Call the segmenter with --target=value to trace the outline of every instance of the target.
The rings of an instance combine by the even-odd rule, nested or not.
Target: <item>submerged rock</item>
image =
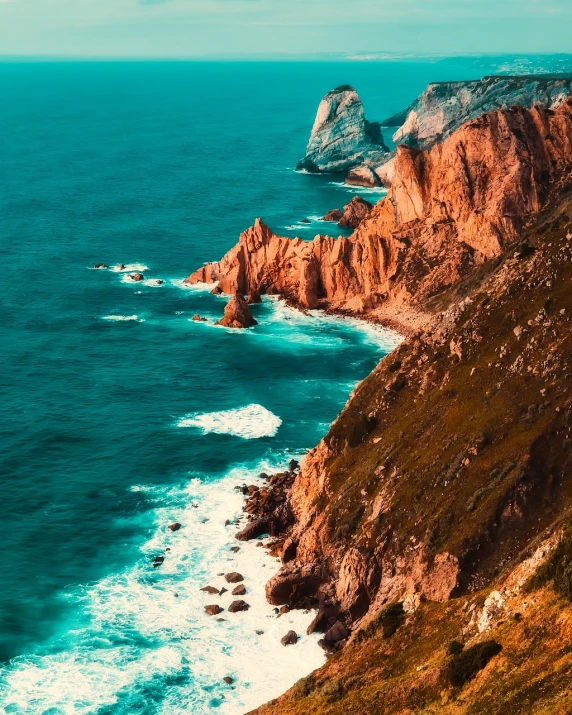
[[[225,307],[224,316],[217,324],[227,327],[238,328],[246,328],[257,325],[257,321],[253,317],[247,303],[240,293],[236,293],[230,300]]]
[[[130,279],[135,282],[139,282],[143,280],[144,280],[144,275],[141,273],[133,273],[135,274],[130,274]]]
[[[179,530],[182,526],[179,522],[176,522],[169,525],[168,528],[170,531],[175,532]]]
[[[348,85],[343,85],[329,92],[320,103],[304,158],[298,163],[297,169],[313,173],[328,172],[345,172],[368,161],[382,163],[383,155],[389,151],[383,141],[379,123],[370,123],[365,119],[363,105],[355,89]]]
[[[97,263],[99,264],[95,264],[93,268],[98,270],[107,269],[108,267],[106,264],[102,263]]]

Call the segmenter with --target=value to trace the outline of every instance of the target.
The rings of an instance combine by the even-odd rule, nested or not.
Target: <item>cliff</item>
[[[324,172],[345,172],[362,164],[374,162],[380,163],[388,150],[383,141],[379,124],[367,122],[362,103],[356,91],[347,84],[330,91],[320,103],[304,158],[298,162],[297,169],[313,173]]]
[[[485,113],[518,105],[527,108],[539,105],[548,109],[555,109],[572,91],[572,75],[535,75],[531,76],[489,76],[473,81],[432,83],[406,110],[385,120],[381,125],[389,127],[399,127],[392,137],[395,144],[424,149],[428,149],[454,132],[464,123]]]
[[[554,188],[567,179],[572,159],[572,100],[567,100],[555,111],[536,106],[529,110],[520,107],[490,113],[468,122],[445,141],[426,152],[399,146],[394,162],[393,185],[388,193],[350,237],[333,238],[320,235],[309,242],[277,236],[260,220],[241,235],[239,243],[217,263],[208,264],[187,277],[187,283],[217,282],[224,292],[280,294],[304,308],[323,307],[367,316],[373,319],[390,320],[412,309],[421,316],[415,327],[423,325],[428,300],[513,244],[528,221],[541,210]]]
[[[284,569],[267,586],[273,602],[308,603],[312,597],[352,627],[352,636],[332,645],[337,652],[325,666],[298,683],[284,696],[257,711],[261,715],[302,715],[307,713],[371,715],[414,713],[478,714],[569,713],[572,709],[569,681],[572,626],[572,400],[568,387],[572,373],[572,191],[570,179],[552,194],[546,206],[520,234],[513,249],[479,267],[433,301],[434,321],[388,356],[357,389],[323,441],[305,459],[288,495],[294,524],[284,532]]]
[[[553,110],[540,107],[500,110],[473,119],[428,151],[399,147],[391,190],[348,239],[319,236],[309,242],[276,236],[260,221],[242,235],[239,244],[219,262],[199,269],[187,281],[218,281],[224,291],[281,293],[301,306],[322,306],[379,318],[416,316],[411,335],[358,386],[323,441],[304,458],[298,473],[272,476],[266,500],[249,503],[250,526],[240,539],[269,529],[285,566],[267,585],[267,598],[276,605],[320,608],[311,629],[323,632],[322,646],[333,655],[324,667],[299,683],[283,697],[259,710],[262,715],[410,713],[478,713],[569,712],[569,643],[572,633],[572,401],[569,393],[572,347],[572,99]]]

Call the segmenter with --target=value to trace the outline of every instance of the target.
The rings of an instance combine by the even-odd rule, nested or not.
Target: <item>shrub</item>
[[[363,628],[357,632],[356,638],[359,642],[370,637],[381,628],[384,638],[390,638],[398,629],[403,623],[405,619],[405,614],[402,602],[396,602],[386,605],[378,614],[378,615]]]
[[[292,697],[295,699],[301,699],[308,696],[312,692],[315,687],[315,681],[311,675],[301,679],[295,683],[291,690]]]
[[[456,687],[461,687],[466,683],[473,679],[479,671],[483,669],[493,657],[497,655],[502,649],[501,645],[495,641],[491,640],[475,645],[460,652],[452,657],[447,666],[446,673],[448,679],[451,684]]]
[[[454,640],[449,643],[447,650],[447,654],[450,656],[455,656],[462,652],[464,648],[464,644],[456,640]]]
[[[528,582],[526,586],[528,591],[534,590],[543,586],[552,581],[556,592],[568,600],[572,602],[572,537],[568,534],[560,542],[550,558],[541,566]]]

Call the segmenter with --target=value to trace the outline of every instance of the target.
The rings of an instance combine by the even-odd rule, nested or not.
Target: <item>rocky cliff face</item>
[[[410,305],[420,311],[429,299],[517,241],[522,227],[541,209],[554,187],[566,179],[572,162],[572,100],[566,100],[557,110],[516,108],[489,113],[467,123],[444,142],[425,152],[399,146],[394,162],[392,189],[349,238],[318,236],[311,242],[277,236],[260,220],[241,235],[239,243],[219,262],[204,266],[186,279],[190,283],[218,281],[223,292],[280,294],[304,308],[325,307],[385,318]]]
[[[459,284],[439,296],[439,310],[426,330],[408,339],[359,386],[323,441],[305,459],[288,495],[295,525],[285,533],[283,570],[268,584],[269,597],[292,599],[293,583],[307,602],[310,593],[329,610],[334,604],[353,632],[339,656],[293,688],[287,696],[259,710],[268,715],[400,713],[569,713],[569,647],[572,630],[572,403],[568,385],[572,372],[572,291],[572,179],[569,175],[509,252],[479,268]]]
[[[297,169],[314,173],[323,172],[345,172],[359,165],[370,163],[380,163],[388,150],[383,141],[379,124],[368,122],[365,118],[363,106],[357,92],[350,86],[344,85],[328,93],[320,103],[304,158],[298,164]],[[375,176],[370,179],[375,182]]]
[[[384,121],[382,126],[399,127],[393,136],[394,142],[398,145],[404,145],[420,149],[428,149],[454,132],[464,123],[485,113],[518,105],[527,108],[539,105],[547,109],[554,109],[567,97],[572,93],[572,76],[537,76],[516,77],[506,76],[491,76],[475,81],[433,83],[408,107],[402,112]]]

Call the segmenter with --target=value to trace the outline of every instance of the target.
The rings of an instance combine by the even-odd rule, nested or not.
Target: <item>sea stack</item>
[[[327,93],[320,103],[304,158],[298,162],[297,169],[315,173],[346,172],[365,163],[371,162],[381,164],[388,149],[384,143],[379,123],[369,123],[365,118],[363,105],[355,89],[348,85],[343,85]]]
[[[223,318],[215,323],[226,327],[239,328],[246,328],[254,326],[259,323],[254,319],[246,301],[240,293],[236,293],[226,305]]]

